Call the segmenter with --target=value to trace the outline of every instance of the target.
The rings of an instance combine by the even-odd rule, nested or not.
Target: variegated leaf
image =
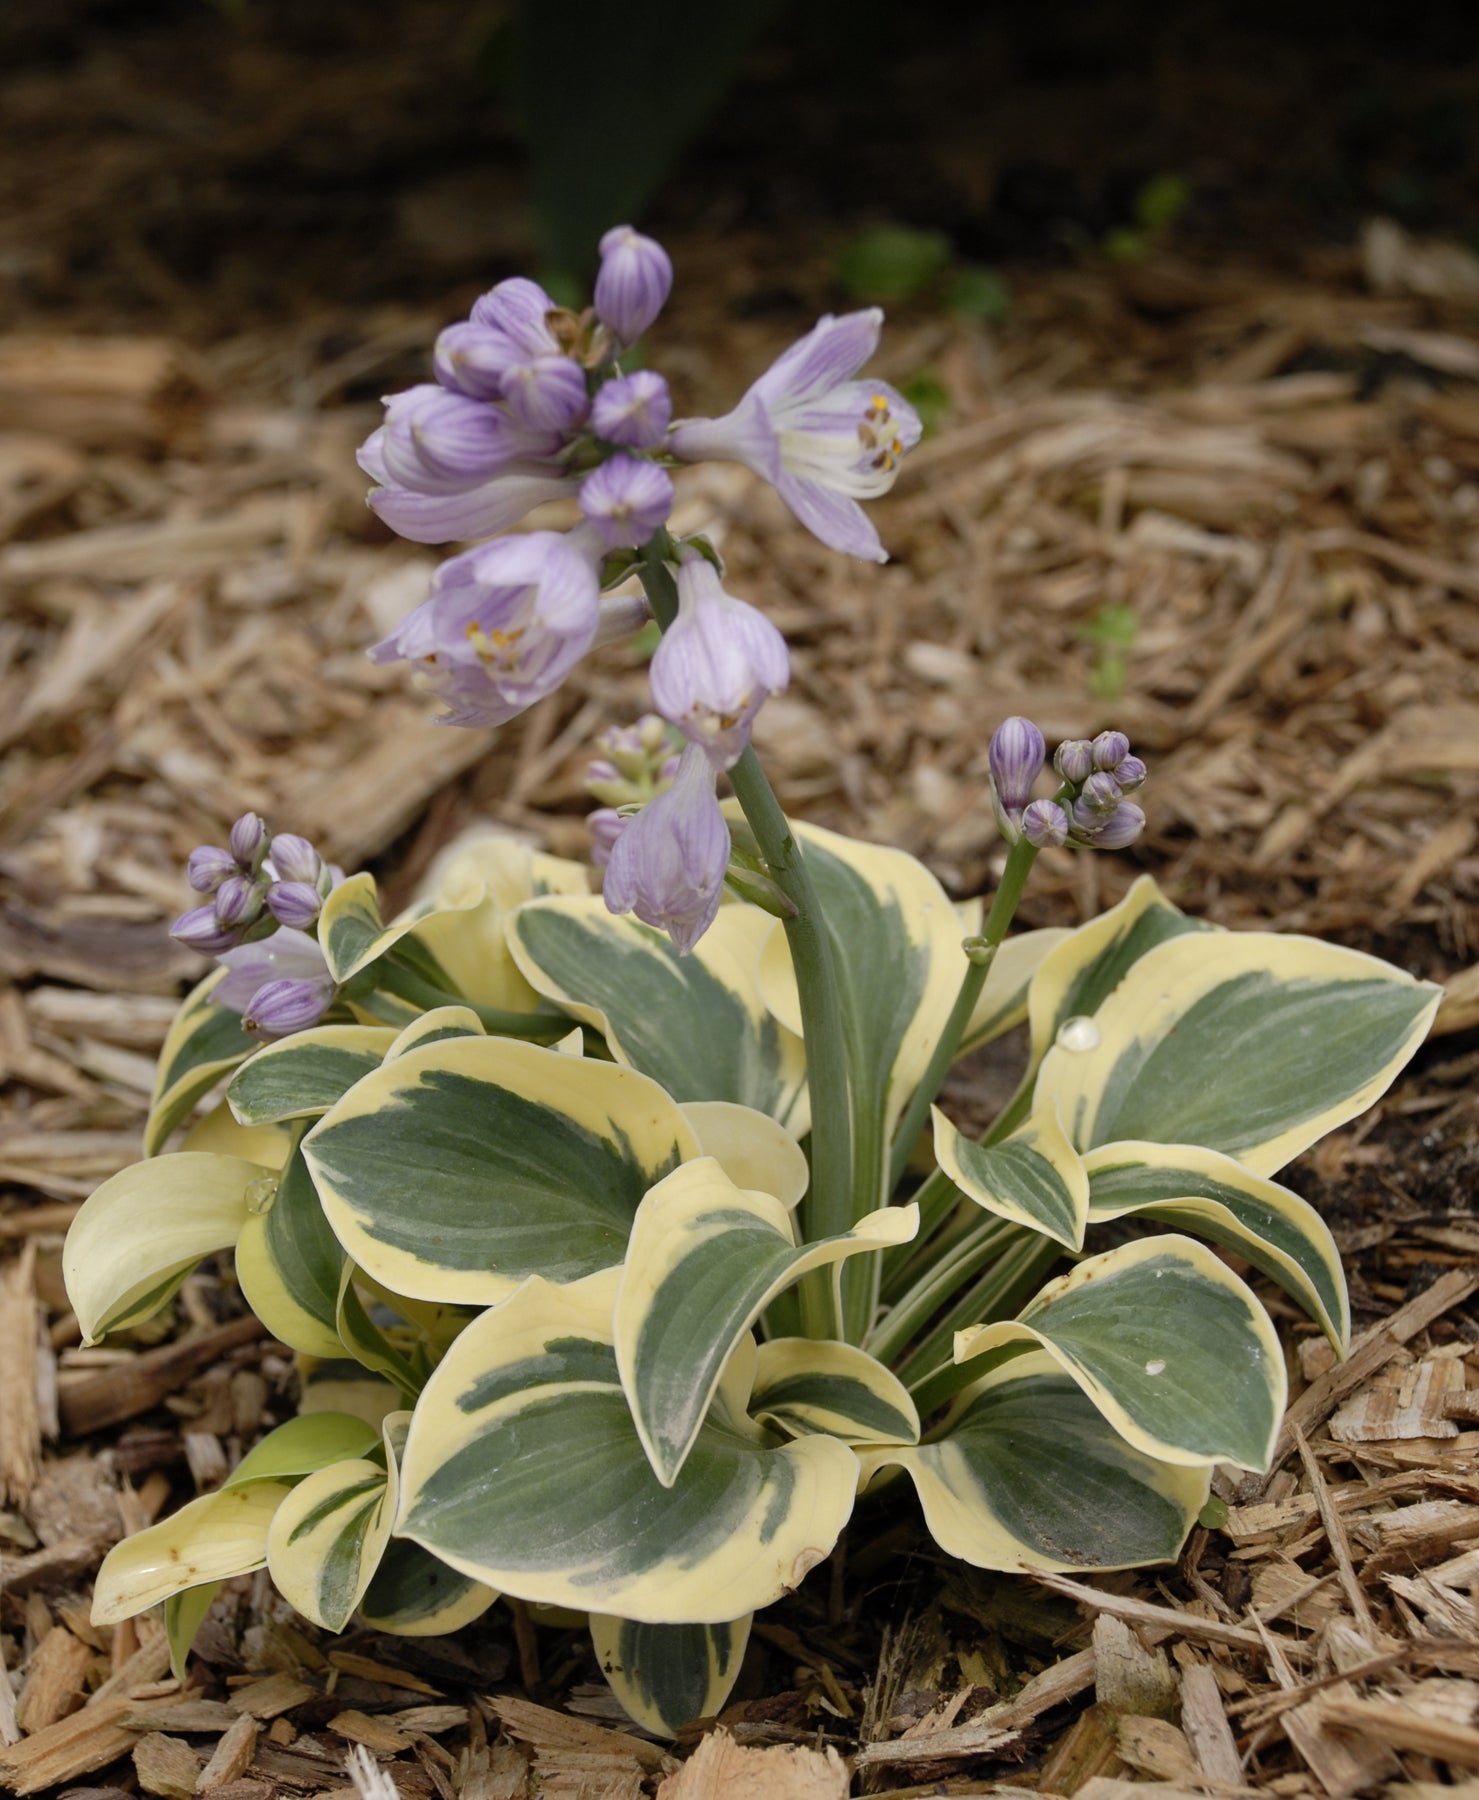
[[[681,1110],[694,1130],[702,1155],[715,1158],[738,1187],[762,1190],[780,1200],[790,1210],[794,1210],[806,1193],[811,1173],[806,1155],[787,1130],[771,1118],[748,1107],[724,1101],[695,1101],[682,1104]]]
[[[94,1343],[109,1330],[145,1318],[165,1303],[184,1277],[204,1256],[234,1244],[256,1196],[276,1189],[276,1171],[240,1159],[199,1152],[184,1152],[127,1167],[101,1185],[79,1210],[70,1228],[63,1254],[63,1270],[69,1298],[87,1343]]]
[[[276,1588],[300,1614],[329,1631],[342,1631],[364,1594],[390,1540],[399,1497],[399,1472],[396,1450],[404,1435],[406,1414],[391,1414],[383,1421],[383,1452],[377,1457],[341,1461],[306,1476],[284,1499],[268,1527],[267,1564]]]
[[[1088,1152],[1083,1160],[1090,1179],[1089,1210],[1090,1224],[1135,1213],[1193,1231],[1239,1253],[1289,1293],[1319,1323],[1338,1352],[1344,1354],[1350,1331],[1349,1299],[1340,1254],[1327,1224],[1302,1197],[1270,1180],[1253,1174],[1234,1159],[1196,1146],[1130,1141],[1109,1144]]]
[[[650,1186],[698,1152],[697,1138],[674,1101],[654,1082],[632,1070],[503,1038],[464,1037],[415,1048],[359,1082],[310,1132],[303,1146],[330,1224],[352,1259],[391,1291],[417,1298],[486,1305],[505,1296],[530,1272],[568,1281],[620,1262],[638,1202]]]
[[[1036,1349],[1001,1362],[966,1392],[944,1427],[924,1445],[862,1452],[868,1471],[893,1465],[905,1469],[915,1484],[930,1533],[946,1553],[983,1569],[1077,1572],[1138,1566],[1173,1560],[1207,1498],[1211,1472],[1205,1467],[1182,1467],[1155,1460],[1125,1442],[1069,1375]]]
[[[1081,1248],[1089,1208],[1089,1181],[1083,1163],[1064,1132],[1053,1107],[1044,1104],[1030,1120],[998,1144],[985,1146],[961,1134],[937,1107],[932,1107],[935,1155],[940,1167],[962,1193],[987,1211],[1045,1234],[1073,1251]]]
[[[1193,1466],[1225,1461],[1250,1469],[1266,1468],[1288,1393],[1282,1351],[1268,1315],[1251,1291],[1206,1247],[1182,1236],[1162,1235],[1133,1242],[1079,1263],[1070,1273],[1046,1285],[1015,1320],[984,1325],[956,1334],[956,1363],[1022,1342],[1039,1345],[1071,1376],[1119,1435],[1155,1461]]]
[[[760,997],[755,974],[760,949],[774,921],[756,906],[726,905],[690,955],[678,955],[667,935],[627,917],[613,916],[599,897],[539,899],[520,908],[508,925],[509,947],[523,974],[541,994],[603,1033],[616,1059],[651,1076],[679,1101],[731,1101],[770,1115],[799,1138],[809,1129],[804,1052],[799,1037],[775,1019]]]
[[[345,1354],[335,1358],[317,1358],[300,1354],[294,1359],[300,1387],[299,1414],[305,1416],[319,1416],[329,1413],[347,1414],[370,1425],[377,1432],[388,1415],[404,1406],[404,1394],[397,1388]]]
[[[682,1166],[648,1192],[636,1213],[615,1308],[614,1331],[617,1364],[638,1432],[659,1481],[671,1488],[697,1437],[722,1371],[739,1339],[748,1332],[770,1301],[809,1271],[836,1265],[848,1256],[910,1241],[918,1229],[917,1207],[885,1208],[866,1216],[848,1233],[797,1247],[786,1207],[768,1194],[738,1188],[713,1158],[702,1158]]]
[[[1071,1020],[1094,1015],[1140,959],[1169,938],[1191,932],[1213,932],[1221,929],[1184,915],[1166,899],[1152,878],[1144,874],[1136,879],[1123,901],[1065,936],[1044,958],[1032,980],[1029,992],[1031,1065],[1034,1069],[1052,1046],[1060,1028]]]
[[[912,1397],[894,1373],[858,1347],[837,1341],[787,1338],[766,1341],[760,1345],[749,1411],[757,1420],[792,1437],[823,1432],[853,1445],[918,1442],[921,1423]]]
[[[433,1009],[419,1016],[400,1031],[385,1054],[386,1062],[395,1059],[420,1046],[450,1038],[487,1035],[484,1026],[476,1013],[464,1006],[446,1006]]]
[[[589,1620],[591,1639],[602,1671],[629,1716],[648,1731],[670,1738],[691,1720],[716,1717],[724,1706],[738,1676],[750,1634],[752,1614],[724,1624],[649,1624],[594,1613]]]
[[[748,1392],[753,1346],[721,1384],[712,1424],[704,1426],[674,1487],[663,1488],[649,1466],[619,1382],[611,1325],[617,1275],[612,1271],[563,1288],[534,1277],[467,1327],[433,1375],[416,1409],[403,1463],[403,1504],[397,1529],[475,1579],[524,1598],[658,1623],[722,1622],[771,1603],[829,1553],[851,1509],[859,1469],[853,1452],[834,1439],[813,1436],[776,1448],[746,1420],[737,1390]]]
[[[297,1133],[282,1125],[245,1126],[237,1122],[224,1100],[195,1119],[182,1136],[178,1147],[181,1152],[204,1152],[235,1157],[278,1170],[284,1167],[294,1147]]]
[[[234,1075],[226,1095],[235,1118],[244,1125],[257,1125],[322,1114],[365,1074],[379,1066],[398,1035],[390,1028],[353,1025],[327,1025],[305,1031],[260,1048]]]
[[[218,966],[189,994],[173,1022],[159,1056],[154,1089],[144,1135],[144,1155],[151,1157],[158,1154],[173,1130],[219,1079],[261,1046],[241,1029],[241,1014],[214,1004],[210,996],[228,972]]]
[[[1362,953],[1297,936],[1252,932],[1180,935],[1150,951],[1072,1040],[1062,1034],[1041,1067],[1038,1092],[1053,1094],[1070,1137],[1081,1151],[1122,1139],[1200,1145],[1235,1157],[1256,1174],[1270,1174],[1335,1127],[1364,1110],[1383,1092],[1424,1039],[1442,991]]]
[[[1027,1018],[1029,993],[1033,980],[1049,953],[1072,934],[1065,928],[1042,928],[1007,938],[998,949],[961,1041],[958,1054],[962,1056],[1004,1034]],[[976,905],[977,921],[967,926],[968,933],[980,933],[980,904]]]
[[[236,1246],[236,1273],[250,1307],[277,1338],[299,1352],[315,1356],[335,1356],[342,1350],[337,1326],[337,1305],[345,1255],[328,1222],[300,1149],[293,1154],[270,1200],[250,1209],[242,1224]]]
[[[223,1485],[223,1490],[243,1486],[254,1481],[291,1481],[343,1460],[365,1457],[382,1442],[379,1429],[350,1414],[321,1412],[296,1416],[267,1434],[244,1456]]]
[[[359,1614],[365,1624],[375,1630],[411,1637],[451,1634],[480,1617],[498,1598],[496,1591],[452,1568],[411,1540],[392,1538],[360,1603]]]
[[[936,880],[923,865],[904,852],[864,843],[810,825],[792,824],[831,937],[855,1106],[880,1121],[885,1139],[891,1136],[899,1115],[925,1071],[966,972],[959,915]],[[800,1033],[800,1006],[784,930],[777,922],[765,942],[759,965],[760,988],[767,1005],[790,1030]]]
[[[92,1619],[98,1625],[115,1624],[185,1590],[249,1572],[265,1565],[270,1522],[290,1489],[283,1483],[262,1481],[200,1497],[161,1522],[126,1538],[109,1552],[100,1568],[94,1592]]]
[[[346,1261],[341,1276],[336,1313],[339,1341],[360,1364],[392,1383],[409,1404],[421,1390],[422,1377],[404,1349],[372,1315],[357,1291],[355,1277],[358,1272],[352,1262]],[[397,1334],[404,1338],[403,1329],[396,1327]]]

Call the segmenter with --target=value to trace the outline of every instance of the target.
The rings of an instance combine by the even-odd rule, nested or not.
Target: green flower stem
[[[387,960],[376,969],[376,989],[425,1011],[448,1006],[463,1007],[475,1014],[489,1034],[549,1043],[568,1034],[577,1022],[568,1016],[545,1013],[519,1013],[481,1005],[437,986],[411,971]],[[372,1011],[373,993],[359,1004]]]
[[[956,1365],[952,1359],[955,1332],[1015,1315],[1022,1301],[1039,1286],[1043,1276],[1064,1253],[1061,1245],[1023,1228],[1021,1241],[1014,1243],[966,1294],[945,1314],[915,1352],[895,1371],[912,1391],[922,1415],[974,1380],[970,1364]]]
[[[752,749],[747,748],[728,776],[772,879],[797,911],[784,922],[798,989],[812,1111],[811,1147],[812,1179],[803,1212],[806,1239],[811,1241],[847,1232],[852,1222],[852,1127],[846,1052],[831,941],[796,838]],[[669,560],[676,554],[670,536],[661,530],[642,549],[639,574],[658,624],[666,631],[677,616],[677,591]],[[830,1276],[822,1270],[800,1284],[806,1335],[823,1339],[840,1335],[841,1322],[835,1317]]]
[[[978,1274],[987,1264],[997,1259],[1011,1244],[1022,1228],[988,1215],[981,1218],[961,1240],[939,1255],[909,1290],[905,1292],[865,1340],[864,1348],[880,1361],[891,1365],[963,1283]]]
[[[1015,913],[1038,851],[1023,836],[1013,845],[979,938],[970,941],[969,961],[957,997],[929,1063],[899,1123],[892,1148],[887,1192],[896,1189],[965,1033],[995,957]]]

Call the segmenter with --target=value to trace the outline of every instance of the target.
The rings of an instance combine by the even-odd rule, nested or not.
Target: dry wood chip
[[[89,1705],[0,1751],[0,1783],[25,1796],[68,1781],[103,1767],[129,1752],[139,1734],[121,1723],[124,1714],[135,1710],[135,1703],[126,1697],[115,1695],[101,1702],[95,1698]]]
[[[616,1761],[629,1760],[648,1772],[670,1769],[673,1761],[660,1746],[624,1733],[609,1730],[512,1696],[494,1696],[489,1703],[509,1735],[529,1744],[539,1753],[581,1751]]]
[[[1126,1623],[1108,1613],[1102,1613],[1094,1620],[1093,1637],[1096,1700],[1120,1713],[1167,1717],[1176,1707],[1178,1685],[1164,1649],[1148,1649]]]
[[[192,1800],[200,1770],[200,1761],[194,1752],[182,1739],[151,1731],[139,1739],[133,1750],[133,1762],[141,1786],[145,1792],[163,1796],[165,1800]]]
[[[1470,1724],[1428,1717],[1410,1707],[1383,1701],[1344,1697],[1324,1702],[1324,1715],[1327,1725],[1377,1743],[1417,1752],[1463,1767],[1479,1767],[1479,1730]]]
[[[1181,1724],[1201,1775],[1213,1781],[1235,1785],[1242,1779],[1242,1766],[1235,1739],[1226,1715],[1216,1677],[1206,1663],[1198,1661],[1183,1669]]]
[[[388,1715],[389,1721],[400,1730],[435,1735],[466,1725],[469,1721],[469,1713],[465,1707],[450,1705],[428,1705],[407,1708]]]
[[[1118,1719],[1117,1736],[1120,1757],[1129,1766],[1159,1782],[1197,1782],[1201,1773],[1184,1732],[1167,1719],[1123,1713]]]
[[[314,1696],[315,1689],[285,1671],[280,1671],[261,1679],[254,1680],[235,1689],[227,1703],[235,1714],[245,1713],[260,1721],[273,1719]]]
[[[82,1703],[84,1678],[95,1653],[63,1626],[57,1625],[48,1630],[28,1661],[24,1683],[17,1700],[17,1721],[26,1732],[33,1732],[53,1723]]]
[[[19,1741],[20,1729],[16,1715],[16,1703],[9,1673],[4,1664],[3,1658],[0,1658],[0,1749]]]
[[[0,1369],[5,1372],[0,1384],[0,1500],[23,1504],[28,1500],[40,1474],[42,1430],[37,1391],[37,1343],[39,1316],[34,1284],[36,1252],[34,1241],[27,1241],[16,1259],[0,1275]]]
[[[394,1755],[411,1748],[414,1741],[412,1736],[386,1722],[355,1710],[348,1710],[337,1715],[329,1721],[328,1729],[352,1742],[360,1744],[379,1755]]]
[[[331,1651],[328,1655],[328,1664],[347,1674],[384,1685],[426,1695],[433,1698],[442,1698],[440,1691],[418,1677],[385,1663],[349,1652]]]
[[[822,1751],[793,1746],[775,1746],[763,1749],[740,1746],[722,1726],[704,1738],[688,1762],[679,1770],[667,1776],[657,1789],[657,1800],[726,1800],[743,1795],[746,1800],[846,1800],[851,1785],[846,1764],[831,1746]]]
[[[1334,1413],[1327,1426],[1332,1437],[1344,1444],[1419,1438],[1451,1438],[1459,1436],[1459,1428],[1447,1415],[1449,1396],[1465,1391],[1465,1375],[1462,1365],[1450,1359],[1429,1359],[1403,1368],[1383,1370]]]
[[[197,1779],[195,1791],[201,1794],[222,1788],[240,1778],[252,1762],[260,1728],[257,1720],[248,1712],[232,1718]]]
[[[505,1742],[466,1749],[460,1758],[456,1784],[462,1800],[527,1800],[529,1773],[528,1755],[517,1746]]]
[[[80,1436],[122,1422],[156,1406],[194,1373],[230,1350],[266,1335],[266,1328],[249,1314],[207,1331],[135,1357],[129,1363],[68,1387],[61,1396],[62,1419],[68,1430]]]
[[[174,1704],[154,1706],[138,1715],[146,1726],[165,1732],[184,1733],[224,1732],[237,1721],[238,1715],[226,1702],[191,1697]]]

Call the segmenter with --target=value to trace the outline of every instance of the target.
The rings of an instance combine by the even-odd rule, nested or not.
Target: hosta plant
[[[102,1567],[94,1616],[108,1623],[162,1601],[177,1667],[221,1582],[265,1565],[284,1598],[321,1628],[440,1634],[474,1620],[501,1595],[586,1614],[597,1658],[632,1717],[660,1733],[722,1708],[754,1616],[831,1553],[861,1494],[892,1513],[914,1493],[941,1548],[984,1570],[1106,1570],[1173,1559],[1206,1500],[1213,1466],[1266,1467],[1285,1403],[1285,1366],[1270,1319],[1238,1268],[1270,1279],[1343,1350],[1349,1306],[1331,1233],[1277,1171],[1386,1088],[1427,1032],[1437,991],[1370,957],[1301,937],[1217,930],[1185,916],[1143,875],[1116,907],[1077,930],[1008,931],[1034,860],[1045,847],[1121,848],[1138,834],[1144,765],[1117,731],[1047,749],[1026,719],[1002,721],[988,743],[989,790],[1007,854],[991,895],[957,904],[911,855],[783,818],[747,739],[755,712],[789,677],[787,645],[757,609],[726,592],[713,546],[668,532],[675,466],[715,455],[746,461],[834,549],[881,555],[858,500],[884,490],[919,426],[893,388],[853,379],[878,337],[877,314],[823,320],[722,419],[673,422],[662,376],[620,362],[663,305],[671,270],[660,248],[625,228],[607,235],[593,311],[563,313],[530,282],[503,282],[438,342],[437,381],[395,397],[363,455],[384,517],[423,542],[498,534],[442,564],[430,597],[375,654],[414,663],[457,724],[497,724],[553,689],[597,639],[658,621],[651,717],[607,732],[591,775],[602,894],[585,868],[491,834],[458,847],[418,904],[386,924],[373,878],[328,866],[311,844],[249,815],[189,863],[199,902],[174,929],[221,963],[186,1000],[162,1054],[144,1160],[113,1177],[81,1208],[65,1253],[70,1296],[89,1343],[157,1312],[204,1257],[230,1249],[245,1300],[300,1361],[301,1412],[249,1452],[223,1486],[120,1545]],[[956,1060],[1022,1024],[1028,1044],[1017,1093],[984,1135],[962,1131],[935,1102]],[[563,496],[580,508],[568,530],[512,530],[532,505]]]

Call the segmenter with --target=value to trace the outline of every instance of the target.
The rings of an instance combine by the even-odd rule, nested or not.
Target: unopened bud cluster
[[[243,1014],[246,1029],[273,1038],[316,1024],[333,1000],[336,988],[313,933],[325,898],[344,875],[324,861],[309,840],[291,833],[272,834],[258,814],[246,813],[231,826],[228,849],[204,844],[191,852],[186,869],[192,889],[211,898],[178,917],[170,933],[188,947],[219,958],[228,974],[212,991],[212,1001]]]
[[[1147,775],[1145,762],[1133,754],[1125,733],[1107,729],[1093,739],[1066,740],[1055,752],[1052,764],[1062,783],[1055,797],[1034,799],[1031,792],[1046,764],[1046,746],[1040,730],[1027,719],[1013,717],[1003,722],[991,740],[988,757],[994,803],[1000,827],[1010,843],[1022,838],[1038,850],[1071,842],[1090,848],[1123,849],[1138,838],[1146,825],[1143,810],[1125,796],[1141,787]]]
[[[620,809],[642,807],[670,788],[678,770],[683,739],[657,714],[645,714],[631,727],[611,727],[596,740],[601,754],[589,764],[585,779],[586,790],[602,804],[588,819],[593,841],[592,857],[596,866],[604,867],[627,819]]]

